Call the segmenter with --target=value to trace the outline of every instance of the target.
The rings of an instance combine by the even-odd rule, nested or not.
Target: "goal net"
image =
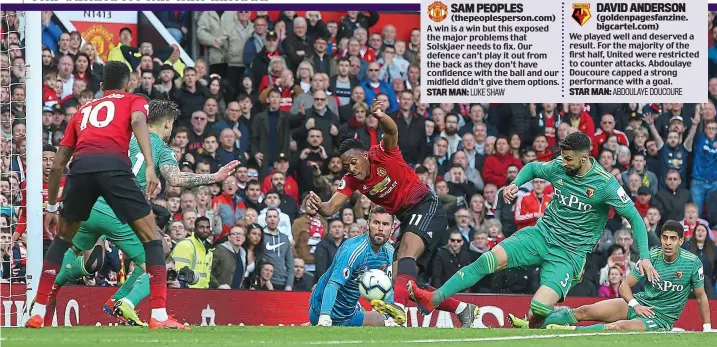
[[[26,312],[37,286],[42,265],[43,250],[42,229],[42,147],[43,143],[42,126],[42,69],[41,12],[2,11],[0,18],[1,29],[0,34],[0,109],[1,113],[0,154],[1,158],[0,183],[0,250],[2,254],[0,270],[0,327],[22,326],[26,318]],[[38,23],[29,27],[26,23]],[[20,218],[23,213],[27,218]]]

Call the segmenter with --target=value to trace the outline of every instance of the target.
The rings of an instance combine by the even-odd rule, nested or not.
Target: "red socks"
[[[444,300],[441,304],[436,307],[436,309],[452,313],[455,313],[458,308],[458,307],[461,302],[456,299],[449,297]],[[426,290],[427,289],[431,291],[435,291],[437,289],[435,288],[430,286],[426,286]]]
[[[147,267],[147,272],[150,277],[150,304],[152,309],[161,309],[166,308],[167,297],[166,266],[155,266]]]
[[[146,257],[146,267],[150,280],[150,304],[152,309],[162,309],[166,308],[167,285],[166,280],[166,272],[167,272],[164,260],[163,243],[162,245],[163,240],[153,240],[144,244],[144,246]]]
[[[35,300],[38,304],[47,305],[49,296],[51,292],[58,273],[60,270],[61,264],[53,263],[49,261],[49,257],[43,262],[43,266],[38,287],[36,299]]]
[[[36,297],[35,301],[39,304],[43,305],[47,305],[49,296],[51,292],[58,274],[59,274],[65,252],[70,248],[71,244],[59,237],[55,237],[52,242],[46,254],[40,278]]]
[[[409,291],[408,293],[407,285],[410,280],[415,281],[415,277],[407,274],[399,274],[396,278],[394,286],[394,302],[402,305],[405,307],[409,300],[410,296]]]

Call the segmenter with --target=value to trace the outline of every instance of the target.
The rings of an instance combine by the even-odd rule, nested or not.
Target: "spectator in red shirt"
[[[646,217],[648,209],[651,207],[649,203],[652,197],[652,195],[649,188],[643,186],[638,189],[637,193],[638,193],[637,197],[635,200],[635,206],[639,213],[643,218]]]
[[[569,104],[568,108],[569,112],[568,117],[563,118],[563,121],[572,127],[577,129],[581,132],[591,137],[593,137],[595,133],[595,126],[592,118],[589,113],[584,111],[584,104],[574,103],[573,104]]]
[[[543,162],[547,162],[552,160],[553,153],[549,147],[549,144],[547,136],[543,134],[539,134],[535,136],[533,143],[533,148],[535,149],[537,157],[537,161]]]
[[[542,217],[552,197],[544,194],[547,182],[544,180],[536,177],[532,182],[534,190],[517,198],[515,205],[514,219],[517,226],[517,231],[528,226],[534,226],[537,222],[538,218]]]
[[[262,182],[262,193],[265,194],[273,188],[272,181],[272,174],[277,171],[284,173],[285,177],[284,193],[294,199],[294,201],[299,201],[299,191],[298,184],[293,175],[289,175],[288,173],[290,165],[287,156],[283,152],[278,154],[277,158],[274,162],[274,169],[269,172]]]
[[[522,162],[509,153],[509,146],[508,139],[502,136],[497,139],[495,144],[496,154],[487,157],[483,168],[483,179],[485,184],[494,184],[499,187],[505,186],[507,182],[506,172],[509,165],[516,165],[519,169],[523,167]]]
[[[613,135],[617,136],[618,143],[619,143],[625,146],[629,146],[629,142],[627,137],[625,133],[619,130],[615,129],[615,120],[613,114],[606,114],[602,116],[601,124],[601,128],[596,131],[593,137],[591,156],[596,157],[598,154],[600,147],[607,139],[609,135]]]
[[[235,194],[238,188],[236,178],[230,175],[222,184],[222,193],[213,199],[212,204],[215,214],[220,216],[222,223],[222,233],[214,238],[217,240],[228,234],[231,228],[235,223],[238,220],[242,219],[247,206]]]

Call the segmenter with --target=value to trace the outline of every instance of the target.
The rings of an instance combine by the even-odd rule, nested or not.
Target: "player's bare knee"
[[[578,321],[588,320],[590,316],[591,309],[591,305],[583,305],[573,310],[573,313],[575,317]]]
[[[507,266],[508,256],[504,248],[499,245],[496,245],[491,251],[494,255],[497,262],[497,263],[496,271],[502,270],[506,268]]]

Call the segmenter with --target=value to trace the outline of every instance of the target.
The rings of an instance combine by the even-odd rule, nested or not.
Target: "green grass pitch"
[[[0,330],[0,344],[4,347],[83,347],[87,346],[118,347],[166,346],[185,347],[209,346],[213,347],[264,346],[358,346],[362,345],[427,346],[433,345],[448,346],[470,346],[483,345],[493,347],[514,347],[517,343],[549,347],[626,345],[632,347],[653,347],[659,345],[674,347],[685,346],[713,346],[717,338],[716,333],[650,333],[622,332],[588,333],[538,330],[534,331],[507,329],[373,328],[315,327],[195,327],[190,331],[150,331],[146,328],[124,327],[69,327],[34,330],[15,328],[4,328]]]

